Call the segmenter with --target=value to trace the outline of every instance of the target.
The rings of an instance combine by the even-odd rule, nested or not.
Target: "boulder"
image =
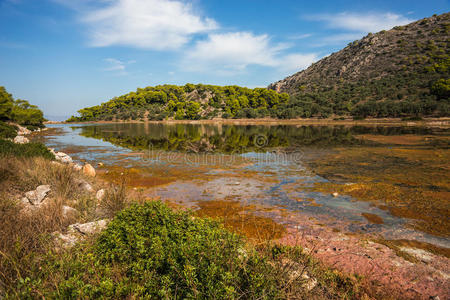
[[[83,174],[87,175],[88,176],[94,177],[96,176],[96,172],[94,168],[89,164],[85,164],[82,169]]]
[[[26,191],[25,196],[32,205],[40,205],[45,198],[48,192],[51,190],[49,185],[41,185],[37,187],[36,190],[27,192]],[[24,202],[23,200],[22,198],[22,202]]]
[[[15,142],[13,143],[20,144],[24,144],[29,143],[29,140],[25,137],[21,135],[19,135],[15,137],[13,141]]]
[[[62,152],[56,152],[55,154],[54,152],[55,158],[55,159],[63,163],[71,163],[73,162],[72,158],[68,155]]]
[[[98,190],[96,194],[96,198],[98,201],[102,201],[105,196],[106,193],[104,189],[99,189],[101,190]]]
[[[79,164],[73,164],[73,166],[72,166],[75,171],[81,171],[82,170],[82,166]]]
[[[74,181],[77,186],[81,189],[86,192],[94,192],[94,190],[91,185],[86,181],[83,179],[75,179]]]
[[[101,220],[82,224],[77,223],[75,224],[69,225],[68,231],[65,235],[59,232],[54,232],[53,235],[59,243],[57,250],[61,247],[66,249],[73,246],[84,236],[95,234],[105,229],[109,221],[108,219]]]
[[[31,130],[28,129],[19,125],[16,125],[18,129],[18,130],[17,134],[20,135],[24,135],[31,134]]]
[[[82,224],[78,223],[70,225],[69,226],[69,233],[80,233],[84,235],[89,235],[97,233],[101,231],[106,228],[106,227],[110,220],[104,219],[103,220],[95,221],[87,223]]]
[[[62,208],[62,215],[66,218],[70,217],[75,216],[78,214],[78,211],[75,209],[69,206],[64,205]]]

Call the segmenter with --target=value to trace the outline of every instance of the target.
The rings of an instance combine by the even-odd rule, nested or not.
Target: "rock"
[[[336,192],[335,192],[333,193],[332,194],[333,197],[337,197],[340,195]]]
[[[79,212],[75,209],[69,206],[65,206],[65,204],[62,208],[62,213],[65,218],[73,216],[76,216],[78,213]]]
[[[18,130],[17,134],[20,135],[24,135],[31,134],[31,130],[28,129],[19,125],[16,125],[18,129]]]
[[[73,167],[74,170],[77,171],[81,171],[82,170],[82,166],[78,164],[74,164]]]
[[[96,195],[96,199],[99,201],[103,200],[103,197],[104,199],[106,193],[104,189],[101,189],[97,191]]]
[[[100,161],[97,165],[99,166],[97,167],[102,167],[105,165],[101,162]]]
[[[72,163],[73,161],[71,157],[65,153],[61,152],[56,152],[58,153],[54,153],[55,157],[55,159],[62,162],[63,163]]]
[[[96,173],[94,168],[89,164],[85,164],[82,169],[83,174],[84,174],[88,176],[95,177]]]
[[[58,241],[61,247],[64,248],[69,248],[74,246],[78,240],[78,236],[74,234],[63,234],[59,232],[54,232],[53,235]]]
[[[303,287],[309,291],[311,291],[317,284],[317,280],[314,278],[310,278],[307,273],[303,273],[305,274],[302,274],[302,279],[305,279],[306,281],[303,285]]]
[[[25,137],[21,135],[19,135],[15,137],[13,141],[15,142],[13,143],[20,144],[24,144],[29,143],[29,140]]]
[[[84,191],[89,192],[94,192],[94,190],[91,185],[92,184],[90,184],[84,180],[76,180],[75,182],[78,186],[79,187]]]
[[[27,192],[26,191],[25,196],[29,201],[32,205],[40,205],[41,203],[45,198],[47,194],[50,190],[50,186],[48,185],[41,185],[37,187],[36,190]]]
[[[76,232],[80,233],[84,235],[89,235],[97,233],[101,231],[106,228],[106,227],[109,222],[109,220],[105,219],[97,221],[81,224],[77,223],[69,226],[69,232],[72,233],[76,233]]]

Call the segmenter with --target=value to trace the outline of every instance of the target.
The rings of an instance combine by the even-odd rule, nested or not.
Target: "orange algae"
[[[383,209],[387,210],[394,216],[411,220],[408,225],[418,230],[440,236],[450,236],[450,181],[448,180],[450,153],[448,149],[433,148],[429,149],[401,147],[391,148],[377,148],[361,147],[359,148],[339,148],[337,153],[333,153],[316,160],[312,164],[318,174],[331,180],[331,182],[317,183],[313,190],[329,193],[336,192],[349,195],[359,200],[368,201]]]
[[[216,200],[212,201],[198,202],[199,209],[195,213],[201,217],[208,217],[221,219],[226,227],[236,232],[244,235],[250,239],[258,242],[260,241],[276,239],[280,238],[286,231],[285,227],[277,223],[270,218],[256,215],[253,213],[258,209],[252,205],[242,205],[240,202],[232,200]]]
[[[374,214],[368,213],[362,213],[361,215],[367,219],[370,223],[377,224],[382,224],[384,223],[383,219],[379,216]]]

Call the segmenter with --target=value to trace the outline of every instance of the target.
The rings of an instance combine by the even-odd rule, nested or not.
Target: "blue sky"
[[[449,11],[449,0],[413,1],[394,0],[384,1],[350,1],[248,0],[71,0],[0,0],[0,85],[4,85],[16,98],[26,99],[42,108],[47,116],[68,116],[83,107],[99,104],[111,98],[145,86],[169,83],[173,84],[198,83],[224,85],[233,84],[252,87],[264,86],[302,69],[321,58],[344,47],[349,42],[362,37],[369,32],[375,32],[411,22],[421,18]]]

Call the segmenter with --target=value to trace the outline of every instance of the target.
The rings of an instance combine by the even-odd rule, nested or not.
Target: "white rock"
[[[73,167],[74,170],[77,171],[78,171],[82,170],[82,166],[78,164],[74,164]]]
[[[317,280],[314,278],[309,278],[311,277],[307,275],[309,274],[304,273],[301,277],[307,281],[302,285],[309,291],[311,291],[317,284]]]
[[[86,235],[94,234],[99,232],[106,228],[106,227],[110,220],[104,219],[103,220],[95,221],[87,223],[81,224],[77,223],[75,224],[69,225],[69,233],[75,233],[77,232]]]
[[[18,129],[18,135],[26,135],[31,133],[32,132],[28,129],[19,125],[16,125]]]
[[[25,197],[28,199],[31,204],[35,205],[39,205],[45,198],[47,194],[50,190],[50,186],[48,185],[41,185],[37,187],[36,190],[27,192],[25,193]]]
[[[94,190],[91,185],[92,184],[90,184],[84,180],[80,179],[82,180],[75,180],[75,181],[81,189],[87,192],[94,192]]]
[[[101,189],[97,191],[96,195],[96,199],[99,201],[103,200],[103,197],[104,199],[106,193],[104,189]]]
[[[63,163],[72,163],[73,161],[71,157],[65,153],[61,152],[56,152],[55,154],[54,152],[55,158],[55,159],[62,162]]]
[[[13,143],[20,144],[24,144],[29,143],[29,142],[28,138],[25,137],[21,135],[19,135],[15,137],[13,141],[15,142]]]
[[[333,193],[332,194],[333,197],[337,197],[340,195],[336,192],[335,192]]]
[[[63,234],[59,232],[54,232],[53,234],[55,237],[59,242],[61,247],[64,248],[69,248],[74,246],[78,240],[78,236],[74,234]]]
[[[69,206],[64,205],[62,208],[62,212],[63,216],[67,218],[67,217],[76,215],[78,212],[77,210]]]

